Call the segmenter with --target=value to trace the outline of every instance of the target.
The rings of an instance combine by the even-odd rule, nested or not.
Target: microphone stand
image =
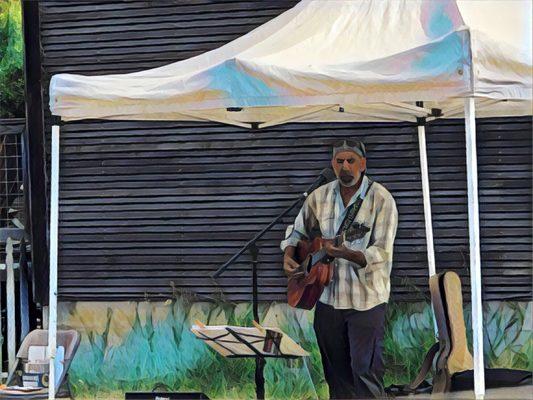
[[[239,257],[249,249],[252,257],[252,303],[254,320],[259,323],[258,306],[258,287],[257,272],[258,256],[259,250],[256,244],[258,240],[295,207],[301,202],[307,198],[308,194],[325,181],[327,181],[331,178],[323,170],[319,177],[307,191],[299,195],[297,199],[277,216],[273,221],[258,233],[250,240],[236,253],[225,263],[216,270],[212,275],[214,279],[218,277]],[[256,357],[255,383],[256,385],[256,398],[261,400],[264,399],[264,367],[266,360],[262,357]]]
[[[266,227],[258,233],[225,263],[216,270],[212,275],[214,279],[220,276],[228,267],[231,264],[247,250],[253,245],[267,232],[285,216],[289,212],[303,200],[305,200],[310,193],[324,183],[332,180],[335,176],[332,170],[326,167],[320,174],[313,184],[303,193],[288,207],[280,214]]]
[[[236,253],[231,257],[228,261],[218,268],[216,272],[212,274],[212,278],[216,278],[220,276],[229,266],[231,264],[258,241],[259,239],[275,225],[286,215],[303,200],[307,197],[308,193],[306,192],[299,196],[297,200],[296,200],[280,214],[267,226],[258,233],[249,241]]]

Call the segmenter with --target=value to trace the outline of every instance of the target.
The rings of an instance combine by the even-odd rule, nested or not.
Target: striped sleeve
[[[318,222],[312,206],[315,202],[313,193],[307,197],[295,220],[291,230],[289,230],[290,234],[286,236],[285,240],[281,241],[280,247],[282,251],[285,251],[286,247],[291,246],[297,247],[296,246],[299,240],[304,239],[309,239],[310,232],[311,232],[318,227]]]
[[[377,211],[372,232],[372,238],[370,244],[364,252],[367,263],[365,269],[365,273],[373,272],[379,269],[387,267],[391,265],[393,254],[393,246],[398,223],[398,214],[395,202],[390,194],[384,197],[383,202],[379,210]]]

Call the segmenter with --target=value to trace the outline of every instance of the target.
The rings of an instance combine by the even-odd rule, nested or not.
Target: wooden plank
[[[97,5],[91,7],[93,11],[67,13],[47,11],[47,5],[42,6],[43,14],[43,22],[64,21],[68,18],[68,21],[80,21],[97,20],[103,22],[102,19],[108,14],[108,18],[119,19],[130,17],[136,18],[146,16],[151,17],[151,20],[157,23],[154,19],[159,16],[172,14],[172,10],[176,14],[189,16],[194,15],[211,14],[212,18],[216,18],[225,15],[227,19],[233,12],[242,11],[248,11],[252,14],[259,6],[253,2],[246,1],[238,2],[213,2],[207,7],[204,5],[194,5],[180,4],[170,8],[152,8],[151,5],[134,9],[121,10],[118,14],[115,9],[107,12],[106,8],[102,9]],[[281,0],[272,0],[260,7],[264,9],[273,9],[277,10],[281,13],[291,7],[296,2]]]

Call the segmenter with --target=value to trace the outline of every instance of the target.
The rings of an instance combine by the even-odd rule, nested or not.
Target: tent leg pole
[[[14,261],[13,250],[14,242],[12,238],[8,236],[6,243],[6,298],[7,320],[7,339],[8,361],[8,373],[10,374],[15,366],[16,354],[16,330],[15,297],[15,284]]]
[[[48,399],[55,399],[55,393],[56,389],[55,380],[55,366],[57,331],[57,292],[58,232],[59,172],[59,153],[60,127],[57,125],[52,125],[51,155],[51,186],[50,209],[50,250],[49,295],[48,341],[49,363],[49,388]]]
[[[466,144],[467,177],[468,191],[468,208],[469,230],[471,290],[472,323],[473,335],[474,365],[474,391],[477,398],[483,398],[485,391],[484,366],[483,341],[483,311],[482,307],[480,241],[479,216],[477,160],[476,139],[475,102],[474,98],[465,98],[465,122]]]
[[[429,277],[433,276],[436,272],[434,246],[432,222],[432,215],[430,197],[429,177],[427,157],[425,125],[425,119],[421,118],[418,124],[418,139],[419,143],[420,165],[423,196],[424,214],[426,238],[427,255],[428,263],[428,269]],[[433,313],[433,319],[435,335],[438,336],[438,330],[434,311]]]

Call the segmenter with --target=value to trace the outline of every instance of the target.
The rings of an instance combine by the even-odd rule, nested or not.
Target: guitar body
[[[297,245],[294,257],[299,266],[298,270],[288,279],[288,304],[293,307],[309,310],[313,308],[323,292],[325,286],[328,286],[333,277],[334,266],[331,262],[335,259],[329,256],[322,245],[326,239],[318,236],[311,240],[300,240]],[[342,233],[327,241],[332,243],[336,247],[340,246],[343,242],[362,238],[371,229],[361,224],[353,224],[353,221],[363,199],[359,199],[358,204],[354,204],[354,208],[350,212],[352,217],[347,217],[349,221],[347,229],[341,229]]]
[[[309,310],[313,308],[320,297],[324,289],[330,282],[333,276],[333,264],[329,263],[319,262],[314,265],[310,265],[311,255],[319,251],[322,247],[322,239],[318,237],[311,241],[301,240],[298,244],[296,250],[295,259],[300,265],[300,274],[290,278],[288,282],[288,304],[293,307]]]

